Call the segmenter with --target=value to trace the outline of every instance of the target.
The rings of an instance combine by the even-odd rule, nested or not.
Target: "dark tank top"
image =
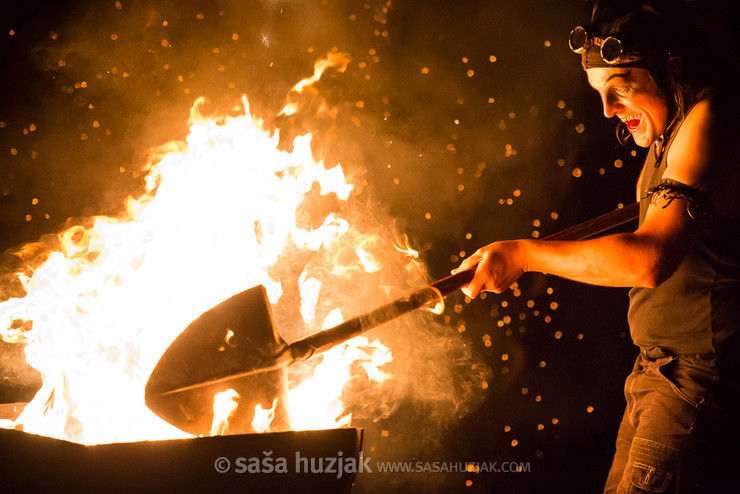
[[[654,289],[635,287],[630,292],[629,323],[633,343],[642,348],[661,347],[674,354],[711,353],[724,354],[740,354],[740,221],[728,222],[714,216],[707,219],[695,219],[703,223],[698,240],[685,259],[670,278]],[[666,159],[667,149],[660,157],[654,148],[649,152],[645,163],[640,193],[640,225],[643,220],[650,202],[650,189],[658,184],[667,167]]]

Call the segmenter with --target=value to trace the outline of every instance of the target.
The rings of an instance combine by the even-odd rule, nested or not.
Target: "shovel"
[[[159,360],[145,387],[146,406],[167,422],[195,435],[213,434],[214,396],[231,388],[239,396],[236,410],[229,419],[228,433],[262,432],[261,426],[254,423],[261,414],[260,410],[272,410],[274,415],[270,431],[290,429],[287,407],[287,368],[292,362],[304,360],[385,323],[438,300],[460,289],[471,281],[475,271],[474,267],[443,279],[338,325],[289,344],[283,340],[275,327],[265,289],[262,285],[248,289],[220,303],[197,318],[176,338]],[[543,240],[575,240],[584,239],[625,223],[637,217],[639,205],[634,203],[549,236]]]

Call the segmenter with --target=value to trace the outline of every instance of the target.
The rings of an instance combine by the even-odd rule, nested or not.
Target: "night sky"
[[[188,113],[196,97],[206,96],[210,111],[229,111],[247,94],[254,114],[288,135],[314,130],[322,143],[325,160],[363,178],[364,191],[421,252],[433,280],[448,275],[464,255],[493,240],[546,235],[634,201],[634,184],[644,152],[617,144],[613,123],[603,118],[597,93],[589,89],[578,58],[567,49],[567,35],[573,26],[588,21],[593,2],[580,0],[351,1],[347,0],[177,1],[110,0],[89,2],[3,2],[0,11],[0,243],[4,281],[14,267],[13,249],[63,228],[67,219],[119,212],[125,198],[141,188],[140,166],[153,146],[186,136]],[[607,472],[623,404],[622,384],[635,356],[626,325],[627,290],[591,287],[542,275],[523,276],[516,290],[467,303],[460,294],[451,297],[439,321],[463,335],[492,373],[485,401],[473,412],[439,431],[407,426],[417,412],[410,404],[380,423],[356,424],[366,428],[365,451],[393,459],[531,462],[530,474],[430,474],[359,477],[354,492],[563,492],[598,492]],[[345,73],[329,73],[318,86],[327,100],[339,109],[331,131],[322,123],[277,117],[290,87],[312,73],[314,60],[335,50],[350,53],[353,59]],[[3,343],[1,402],[25,401],[34,394],[35,374],[19,365],[19,347]],[[19,294],[17,284],[2,283],[1,299]]]

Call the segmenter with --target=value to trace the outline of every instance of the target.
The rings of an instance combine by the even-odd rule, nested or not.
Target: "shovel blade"
[[[173,342],[160,359],[148,381],[145,390],[145,404],[161,418],[181,429],[196,435],[210,435],[215,394],[231,389],[239,395],[237,408],[229,421],[228,433],[243,433],[254,432],[252,422],[257,404],[266,410],[273,408],[274,400],[278,399],[272,431],[289,429],[287,414],[287,384],[285,342],[279,335],[273,323],[271,311],[264,287],[259,285],[233,296],[204,313],[189,325]]]

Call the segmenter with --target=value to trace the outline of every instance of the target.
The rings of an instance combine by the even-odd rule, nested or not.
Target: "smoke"
[[[345,319],[362,314],[419,289],[429,282],[427,268],[416,256],[416,252],[400,252],[408,248],[392,217],[366,193],[350,197],[337,211],[339,216],[347,219],[350,226],[336,250],[331,247],[313,253],[286,251],[272,270],[282,282],[284,293],[274,310],[277,327],[289,342],[320,329],[324,320],[334,309],[339,309]],[[437,316],[427,311],[419,310],[369,332],[369,339],[379,341],[390,348],[394,360],[381,368],[389,377],[378,385],[359,378],[345,387],[345,405],[356,419],[376,421],[389,417],[403,404],[409,401],[427,412],[434,429],[444,429],[475,409],[483,400],[490,376],[490,368],[474,355],[469,341]],[[313,325],[305,327],[299,311],[300,305],[299,280],[302,276],[318,280],[321,287],[321,296],[317,302]],[[357,248],[363,248],[379,267],[368,272],[357,261]],[[322,211],[321,202],[338,204],[331,198],[315,198],[311,211]],[[299,365],[295,372],[299,377],[303,372]],[[358,378],[364,372],[358,367]]]
[[[215,285],[204,298],[210,300],[230,286],[240,287],[249,280],[233,276],[245,265],[248,275],[280,254],[269,270],[272,287],[287,295],[277,301],[278,325],[285,336],[306,331],[300,320],[323,322],[337,306],[352,312],[426,282],[426,270],[408,246],[404,246],[391,218],[379,207],[368,191],[362,191],[363,174],[356,173],[358,202],[353,197],[344,205],[349,187],[334,182],[342,177],[341,171],[315,172],[302,153],[292,157],[264,147],[272,142],[265,137],[252,141],[255,131],[244,121],[221,116],[206,124],[200,116],[202,98],[193,111],[193,126],[186,146],[174,142],[150,153],[153,157],[175,150],[151,168],[145,179],[147,194],[127,204],[127,210],[117,218],[100,217],[80,219],[48,244],[32,244],[21,250],[27,273],[18,276],[29,289],[28,301],[16,298],[4,302],[2,317],[10,323],[4,337],[15,335],[14,324],[34,321],[29,338],[34,344],[34,362],[50,381],[67,382],[67,364],[77,369],[77,361],[53,366],[55,347],[47,344],[66,333],[71,342],[96,339],[96,327],[107,332],[117,325],[107,313],[99,312],[99,294],[111,292],[113,300],[122,298],[116,287],[129,290],[137,286],[138,273],[163,287],[158,294],[173,294],[174,301],[162,300],[160,315],[192,296],[196,289],[177,292],[184,282],[176,273],[185,268],[200,289],[211,281]],[[436,423],[445,425],[463,416],[481,402],[489,373],[487,367],[476,361],[463,340],[436,321],[416,319],[416,325],[398,324],[388,337],[398,356],[388,370],[391,377],[371,392],[348,393],[351,408],[359,408],[359,417],[378,421],[393,414],[404,400],[421,403]],[[120,324],[108,356],[114,364],[122,354],[152,353],[150,348],[130,346],[140,326],[144,334],[152,316]],[[299,106],[300,115],[318,108],[319,134],[333,135],[333,127],[325,128],[325,113],[340,119],[342,109],[334,111],[325,91],[309,91],[309,103]],[[311,317],[299,312],[302,279],[322,281],[318,315]],[[225,268],[197,261],[170,271],[170,264],[182,253],[190,252],[189,260],[205,257],[218,250],[218,261],[234,263]],[[293,223],[290,207],[296,199],[291,193],[303,198]],[[84,424],[86,441],[95,440],[95,424]],[[175,320],[162,321],[157,331],[163,335],[169,327],[179,325]],[[335,239],[310,240],[323,231],[335,232]],[[289,119],[289,125],[309,126],[309,119]],[[306,139],[294,141],[296,152],[306,150]],[[48,314],[38,310],[37,295],[49,308]],[[84,378],[76,399],[86,400]],[[141,314],[147,313],[144,299],[136,299]],[[133,374],[149,367],[146,362],[134,365]],[[281,249],[281,234],[289,239],[288,247]],[[94,348],[77,348],[78,352],[100,353]],[[272,217],[266,207],[286,212]],[[183,234],[193,236],[182,248]],[[331,194],[326,192],[324,181],[330,184]],[[341,64],[348,57],[333,57]],[[140,214],[139,223],[128,222]],[[158,258],[165,251],[169,260]],[[234,134],[243,133],[234,143]],[[147,265],[158,273],[148,273]],[[190,312],[179,312],[176,319]]]

